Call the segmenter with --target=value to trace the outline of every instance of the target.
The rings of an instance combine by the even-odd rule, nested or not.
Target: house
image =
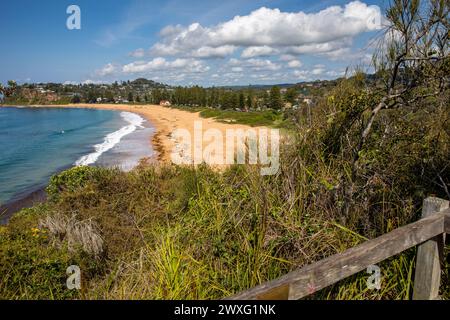
[[[170,101],[166,100],[161,100],[159,104],[161,106],[171,106],[171,105]]]

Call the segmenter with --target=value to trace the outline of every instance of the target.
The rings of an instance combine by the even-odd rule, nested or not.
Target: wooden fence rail
[[[227,299],[250,299],[254,300],[279,299],[300,299],[320,290],[386,259],[396,255],[414,246],[418,246],[414,286],[413,299],[437,299],[440,282],[441,266],[446,233],[450,233],[450,216],[449,201],[433,197],[429,197],[424,200],[422,212],[422,219],[394,230],[377,238],[365,242],[345,251],[286,274],[280,278],[267,282],[232,296]]]

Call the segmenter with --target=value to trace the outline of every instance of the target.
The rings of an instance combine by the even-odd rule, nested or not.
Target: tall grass
[[[339,207],[332,197],[334,166],[318,160],[313,168],[297,159],[293,162],[285,162],[279,175],[271,177],[262,177],[255,166],[234,166],[222,173],[216,173],[204,165],[197,168],[165,167],[142,167],[130,173],[104,169],[94,169],[87,180],[81,179],[79,187],[59,185],[56,198],[45,205],[27,210],[15,216],[8,226],[2,228],[1,253],[2,278],[0,289],[2,298],[67,298],[80,297],[92,299],[211,299],[224,297],[282,275],[291,270],[344,250],[366,240],[351,225],[343,226],[339,218]],[[406,299],[411,295],[414,253],[407,253],[383,264],[383,286],[381,291],[368,291],[366,284],[367,274],[361,273],[313,296],[322,299],[381,299],[385,298]],[[76,253],[70,233],[54,231],[55,218],[65,226],[84,226],[83,221],[88,221],[97,227],[103,243],[101,253],[92,251],[80,240]],[[75,293],[64,290],[65,268],[71,264],[80,264],[83,274],[83,292]],[[17,252],[32,247],[36,256],[26,265],[26,256],[4,250],[8,247]],[[45,237],[40,238],[26,233],[36,227]],[[25,283],[34,278],[31,285],[17,286],[16,278]],[[33,239],[32,243],[25,244],[24,237]],[[10,268],[21,264],[19,271]],[[47,289],[36,290],[36,284]]]

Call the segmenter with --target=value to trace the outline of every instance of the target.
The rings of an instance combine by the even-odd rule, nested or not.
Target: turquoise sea
[[[136,165],[142,157],[151,157],[153,153],[149,138],[153,131],[151,125],[139,115],[128,112],[71,108],[56,108],[0,107],[0,205],[18,199],[29,193],[46,185],[52,174],[75,165],[84,165],[117,166],[124,170],[129,170]]]

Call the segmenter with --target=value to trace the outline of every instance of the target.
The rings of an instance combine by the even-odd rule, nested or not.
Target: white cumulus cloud
[[[118,71],[118,67],[115,64],[109,63],[105,65],[105,66],[100,69],[96,71],[96,74],[102,77],[111,75],[117,72]]]
[[[241,57],[246,58],[250,58],[262,56],[269,56],[278,53],[278,50],[268,46],[250,46],[242,51]]]
[[[300,53],[321,51],[322,52],[330,50],[328,42],[335,43],[342,39],[350,39],[358,34],[381,29],[382,14],[380,8],[375,5],[368,5],[359,1],[353,1],[344,6],[331,6],[317,13],[293,12],[283,12],[278,9],[272,9],[264,7],[243,16],[236,16],[231,20],[209,27],[205,27],[198,23],[194,23],[186,27],[178,26],[168,26],[161,31],[162,40],[152,46],[152,51],[156,54],[164,55],[191,54],[202,47],[219,48],[226,46],[236,46],[245,48],[241,57],[248,58],[273,54],[279,48],[289,47],[292,53]]]
[[[255,71],[269,71],[267,70],[273,71],[278,70],[282,67],[280,65],[275,63],[270,60],[266,59],[255,59],[255,58],[243,60],[233,58],[229,60],[229,65],[234,66],[251,69]]]
[[[180,58],[170,61],[169,61],[162,57],[158,57],[148,61],[138,61],[127,64],[122,67],[122,73],[146,73],[154,71],[171,70],[175,69],[193,73],[200,73],[205,72],[209,70],[209,66],[206,66],[200,61],[192,59],[186,59]]]
[[[292,60],[288,62],[288,66],[291,68],[298,68],[302,66],[302,63],[298,60]]]
[[[229,55],[233,54],[237,47],[229,45],[223,45],[225,46],[216,47],[204,46],[197,49],[191,51],[191,55],[194,57],[201,58],[223,58]]]
[[[213,25],[203,25],[197,22],[184,26],[179,24],[166,26],[159,33],[160,39],[148,49],[139,48],[128,54],[136,61],[120,64],[109,63],[95,72],[95,76],[110,79],[116,76],[127,76],[137,74],[168,82],[172,81],[188,83],[218,81],[234,81],[246,78],[261,81],[296,81],[339,76],[340,72],[331,69],[342,68],[343,63],[359,61],[365,62],[369,61],[369,54],[355,48],[359,41],[354,41],[356,36],[381,29],[384,22],[380,7],[357,0],[343,5],[334,5],[317,12],[286,12],[279,9],[262,7],[247,14],[237,16]],[[227,58],[226,62],[214,60]],[[322,59],[321,64],[312,65],[318,63],[317,59]]]
[[[140,48],[138,49],[137,49],[129,53],[129,56],[137,58],[141,58],[145,56],[146,53],[144,49]]]

